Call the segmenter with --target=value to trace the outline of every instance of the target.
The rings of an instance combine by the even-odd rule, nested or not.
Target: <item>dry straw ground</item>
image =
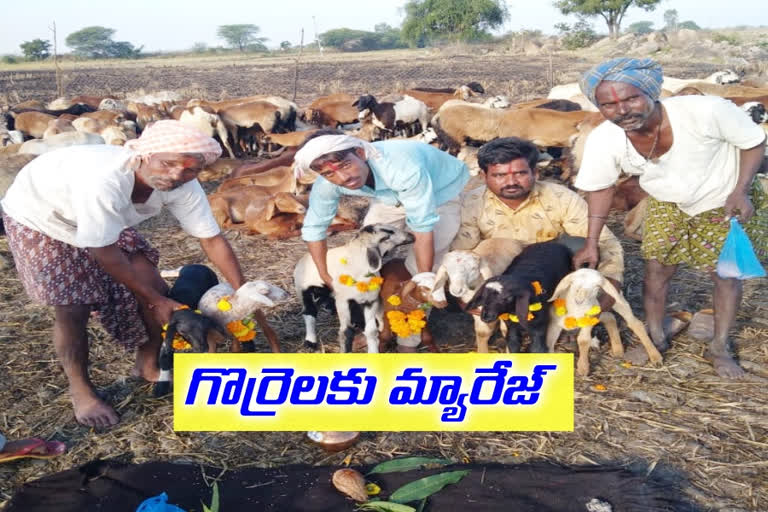
[[[5,356],[0,363],[0,429],[9,439],[38,436],[67,442],[69,453],[48,461],[23,461],[0,465],[0,502],[7,500],[23,482],[100,457],[137,461],[160,459],[210,464],[229,470],[250,466],[273,466],[290,463],[339,464],[349,454],[353,463],[368,463],[408,454],[430,454],[461,460],[513,463],[541,459],[570,464],[643,461],[650,471],[672,470],[684,478],[686,492],[706,510],[768,510],[768,343],[768,294],[764,280],[749,281],[733,334],[742,365],[750,374],[743,381],[725,381],[717,377],[702,356],[705,346],[683,335],[676,338],[662,368],[625,367],[611,357],[607,347],[592,352],[592,375],[576,379],[575,431],[567,433],[512,433],[370,432],[345,453],[329,454],[307,442],[303,432],[273,433],[174,433],[170,398],[154,399],[149,385],[129,377],[133,357],[106,341],[98,324],[90,325],[92,379],[121,413],[122,423],[102,433],[75,424],[67,394],[66,380],[57,365],[51,341],[52,315],[48,308],[30,304],[11,265],[0,273],[0,338]],[[362,60],[315,62],[304,67],[299,98],[310,99],[322,84],[337,80],[341,89],[349,82],[351,91],[394,89],[396,83],[449,86],[475,79],[485,83],[491,93],[511,93],[518,98],[546,90],[544,59],[460,55],[446,61],[416,54],[413,58],[375,62]],[[291,291],[291,269],[305,249],[301,240],[275,241],[229,232],[230,239],[245,268],[247,277],[264,279]],[[238,94],[265,91],[286,95],[287,72],[277,71],[267,80],[265,68],[244,66],[236,71],[230,67],[201,69],[181,68],[179,72],[211,80],[203,88],[212,97],[224,93],[217,85],[223,81]],[[173,220],[163,215],[144,224],[139,229],[162,252],[160,268],[174,268],[185,263],[206,262],[196,241],[183,234]],[[709,307],[711,287],[706,276],[684,270],[672,281],[669,309],[696,310]],[[472,351],[472,322],[463,314],[436,312],[429,321],[445,352]],[[298,300],[292,299],[269,312],[269,320],[279,334],[285,351],[301,351],[303,328]],[[637,314],[641,312],[642,265],[636,241],[625,241],[627,272],[624,290]],[[125,83],[125,90],[137,89],[136,80],[149,79],[149,71],[102,69],[92,72]],[[324,314],[317,328],[328,349],[335,352],[335,320]],[[676,68],[680,76],[704,75],[712,66],[687,63]],[[555,63],[560,69],[577,71],[588,66],[585,61],[563,59]],[[27,97],[53,97],[45,82],[30,90]],[[11,262],[6,240],[0,237],[0,255]],[[349,232],[331,238],[332,245],[343,243]],[[557,350],[574,351],[575,347],[562,342]],[[510,91],[521,83],[531,91]],[[171,82],[146,86],[172,88]],[[246,77],[259,77],[257,85],[247,82]],[[71,88],[69,94],[92,92]],[[633,339],[624,329],[625,342]],[[267,351],[266,342],[257,349]]]

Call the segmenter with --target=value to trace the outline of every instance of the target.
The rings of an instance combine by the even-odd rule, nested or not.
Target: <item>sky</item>
[[[372,31],[375,24],[383,22],[398,27],[403,19],[403,0],[216,0],[203,2],[194,0],[131,0],[127,2],[111,2],[88,0],[0,0],[0,12],[4,13],[0,22],[0,54],[20,54],[19,44],[36,38],[52,40],[51,25],[56,22],[59,45],[63,52],[70,51],[63,43],[67,35],[87,26],[98,25],[115,29],[114,40],[130,42],[151,52],[189,49],[198,41],[214,47],[225,44],[215,35],[218,25],[251,23],[259,26],[269,48],[274,48],[286,40],[298,45],[302,27],[305,43],[313,41],[315,34],[331,29],[344,27]],[[663,0],[653,13],[631,7],[621,27],[640,20],[653,21],[656,28],[663,27],[663,12],[668,9],[677,9],[680,21],[693,20],[703,28],[719,28],[746,25],[768,25],[768,11],[765,0]],[[498,32],[526,29],[539,29],[546,33],[555,33],[554,23],[570,20],[553,7],[551,0],[506,0],[511,17]],[[594,19],[593,25],[598,32],[607,32],[604,21],[599,17]]]

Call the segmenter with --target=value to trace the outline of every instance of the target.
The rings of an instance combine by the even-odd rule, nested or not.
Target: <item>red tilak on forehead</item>
[[[610,90],[612,94],[613,98],[614,101],[619,102],[620,100],[615,90],[614,86],[610,86]]]

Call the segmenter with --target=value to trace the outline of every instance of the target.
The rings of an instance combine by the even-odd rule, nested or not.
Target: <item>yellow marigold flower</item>
[[[540,295],[544,292],[543,291],[541,284],[539,281],[533,281],[531,284],[533,288],[536,295]]]
[[[340,276],[339,275],[339,279],[340,283],[349,286],[353,285],[355,282],[354,277],[353,279],[350,275],[344,274]]]
[[[381,287],[379,284],[371,282],[369,282],[369,283],[367,286],[367,290],[370,291],[376,291],[380,289]]]
[[[388,320],[392,323],[400,322],[404,322],[406,318],[406,317],[405,313],[398,311],[393,310],[387,312],[387,316]]]
[[[624,361],[626,362],[622,362],[621,365],[623,368],[627,368],[627,369],[632,367],[632,364],[630,362]]]
[[[570,330],[574,329],[578,327],[577,321],[575,317],[566,317],[564,323],[566,329]]]
[[[217,304],[217,308],[221,311],[228,311],[232,309],[232,306],[228,299],[230,298],[228,297],[224,297],[219,300]]]
[[[542,309],[542,305],[539,301],[539,303],[534,303],[529,305],[529,311],[538,311]]]
[[[174,339],[172,342],[172,346],[174,350],[187,350],[192,348],[192,345],[188,342],[182,338],[178,337],[174,337]]]
[[[163,331],[167,331],[168,326],[167,322],[166,324],[163,324],[161,328],[162,328]]]
[[[588,310],[586,314],[590,316],[595,316],[600,314],[601,313],[601,309],[599,305],[594,306]]]
[[[255,329],[255,324],[254,320],[250,319],[244,322],[243,322],[245,326],[252,330]]]
[[[409,313],[409,317],[411,318],[420,319],[418,320],[424,319],[426,315],[425,311],[424,311],[420,309],[415,309],[417,310],[414,310]]]
[[[252,330],[247,331],[244,335],[238,336],[236,338],[237,340],[242,342],[249,341],[253,340],[256,336],[256,332]]]
[[[391,295],[387,300],[388,303],[394,306],[398,306],[402,304],[402,301],[400,297],[396,295]]]
[[[362,282],[357,282],[356,285],[357,291],[364,293],[368,291],[368,287],[369,287],[368,283]]]
[[[340,263],[347,266],[348,262],[347,258],[342,258],[344,257],[340,258]]]
[[[367,483],[365,486],[366,492],[369,496],[373,496],[377,495],[381,492],[381,488],[377,485],[374,483]]]
[[[556,307],[555,310],[556,315],[559,316],[564,316],[567,312],[566,308],[564,307]]]
[[[519,319],[517,315],[513,314],[508,314],[509,318],[512,322],[519,323]]]
[[[580,318],[577,320],[577,324],[579,328],[591,327],[598,324],[599,323],[599,319],[594,317],[589,317],[585,316],[585,317]]]

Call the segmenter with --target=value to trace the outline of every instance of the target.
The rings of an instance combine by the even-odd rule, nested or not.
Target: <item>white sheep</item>
[[[378,325],[382,325],[379,290],[372,278],[380,278],[379,274],[384,256],[391,250],[400,245],[413,242],[414,238],[410,233],[392,226],[381,224],[364,226],[354,238],[344,245],[328,250],[326,259],[329,274],[333,280],[333,296],[339,320],[338,340],[340,345],[340,352],[350,352],[354,334],[351,304],[356,304],[362,309],[364,324],[363,328],[369,353],[378,353]],[[310,349],[316,350],[318,346],[316,331],[317,303],[329,301],[332,293],[322,280],[310,254],[305,254],[298,262],[294,271],[294,281],[296,294],[303,304],[303,316],[306,328],[305,343]],[[348,276],[352,280],[344,284],[339,280],[343,276]],[[364,291],[358,290],[358,283],[369,284]]]
[[[473,250],[454,250],[445,255],[436,273],[435,284],[430,298],[435,307],[443,308],[447,306],[447,299],[444,288],[447,283],[451,294],[465,304],[469,302],[481,286],[487,279],[502,274],[516,256],[522,252],[523,244],[516,240],[505,238],[492,238],[481,241]],[[499,322],[486,323],[481,320],[480,315],[473,315],[477,350],[481,353],[488,353],[488,342],[496,327]]]
[[[659,364],[663,361],[661,355],[649,337],[642,322],[634,316],[630,306],[619,290],[598,271],[591,269],[579,269],[565,276],[560,282],[549,300],[553,304],[547,334],[547,349],[553,353],[554,346],[562,330],[579,329],[577,340],[579,349],[577,368],[578,375],[585,376],[589,374],[589,362],[588,353],[592,337],[592,327],[598,322],[603,322],[608,332],[613,357],[622,357],[624,352],[615,316],[609,311],[601,311],[597,295],[602,290],[615,300],[612,308],[623,317],[631,331],[636,335],[647,352],[650,360],[655,364]]]
[[[273,352],[280,352],[277,336],[267,322],[266,318],[259,308],[260,306],[273,307],[275,301],[281,300],[287,297],[287,292],[278,287],[263,281],[250,281],[242,285],[236,292],[228,283],[221,283],[207,290],[200,300],[198,307],[203,315],[210,317],[225,327],[231,322],[239,321],[251,317],[258,323],[268,341]]]

